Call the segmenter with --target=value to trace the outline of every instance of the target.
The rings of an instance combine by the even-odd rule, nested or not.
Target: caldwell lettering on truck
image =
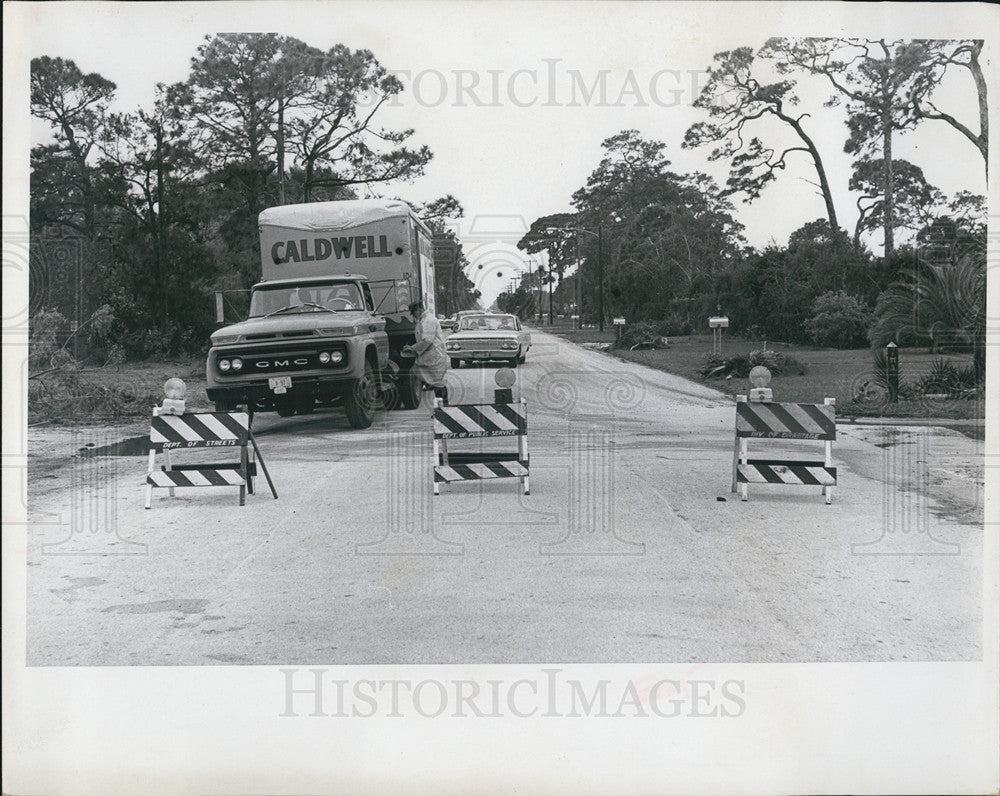
[[[291,262],[317,262],[329,259],[332,253],[336,260],[355,258],[390,257],[394,253],[389,249],[388,236],[379,235],[376,243],[376,236],[364,236],[308,239],[280,241],[274,243],[271,247],[271,259],[276,264]]]

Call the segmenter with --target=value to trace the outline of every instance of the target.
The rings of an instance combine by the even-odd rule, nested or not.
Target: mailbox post
[[[899,385],[899,354],[897,345],[891,341],[886,347],[886,354],[888,385],[889,400],[892,404],[898,401]]]
[[[729,322],[728,317],[724,316],[711,316],[708,323],[713,330],[713,354],[722,354],[722,329],[728,328]]]
[[[613,320],[613,324],[617,330],[617,338],[620,342],[626,321],[624,317],[614,317]]]

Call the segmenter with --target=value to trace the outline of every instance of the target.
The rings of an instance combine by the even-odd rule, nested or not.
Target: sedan
[[[459,320],[458,329],[447,339],[445,346],[453,368],[459,368],[463,361],[506,361],[510,363],[524,363],[531,342],[529,333],[522,328],[519,320],[515,315],[483,313],[464,317]]]

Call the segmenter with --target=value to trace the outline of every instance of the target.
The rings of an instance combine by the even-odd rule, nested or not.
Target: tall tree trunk
[[[157,210],[154,229],[156,258],[160,281],[163,331],[165,334],[167,329],[170,315],[168,281],[164,252],[163,233],[165,222],[164,182],[163,135],[162,127],[157,125],[155,129],[156,151],[156,198]]]
[[[984,166],[988,177],[988,137],[989,121],[987,101],[987,84],[978,58],[984,43],[980,41],[975,44],[970,61],[969,68],[974,80],[977,89],[980,126],[980,134],[978,139],[974,142],[981,152],[984,160]]]
[[[883,135],[883,199],[884,211],[883,215],[884,233],[884,257],[889,258],[894,252],[894,178],[892,162],[892,126],[890,100],[888,94],[884,92],[883,97],[882,119]]]
[[[802,127],[798,120],[783,113],[779,105],[777,116],[787,123],[791,125],[799,137],[805,144],[812,158],[818,177],[830,225],[832,231],[839,230],[839,225],[831,189],[819,151],[812,140]]]
[[[277,149],[278,189],[278,205],[285,205],[285,185],[284,146],[284,98],[280,96],[278,102],[276,143]]]

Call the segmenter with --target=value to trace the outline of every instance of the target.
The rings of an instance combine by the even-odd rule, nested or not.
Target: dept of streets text
[[[474,680],[470,679],[339,679],[323,668],[280,668],[283,678],[283,717],[316,717],[355,718],[420,716],[425,718],[450,717],[646,717],[739,718],[746,710],[744,680],[649,678],[648,682],[559,678],[563,669],[541,669],[542,676],[535,678]]]

